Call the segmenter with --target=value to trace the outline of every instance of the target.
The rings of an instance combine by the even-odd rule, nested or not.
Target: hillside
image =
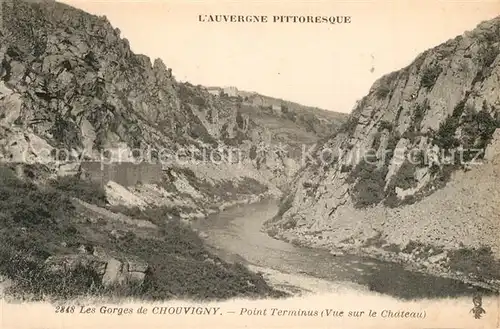
[[[176,81],[173,71],[162,60],[132,53],[129,43],[108,20],[53,1],[14,1],[3,3],[0,37],[0,159],[4,164],[0,176],[4,183],[1,201],[7,208],[0,210],[2,251],[0,270],[16,283],[30,281],[35,290],[22,286],[37,297],[54,293],[53,286],[66,277],[72,278],[63,293],[72,293],[72,284],[85,281],[78,293],[87,293],[90,286],[99,286],[97,294],[120,293],[143,297],[156,290],[158,299],[178,297],[201,298],[224,298],[234,296],[264,296],[277,294],[258,277],[241,266],[228,264],[207,252],[200,237],[182,224],[194,218],[202,218],[236,204],[246,203],[280,195],[280,188],[294,176],[300,166],[298,156],[285,150],[277,152],[272,148],[280,142],[272,131],[287,126],[286,146],[303,143],[313,144],[326,134],[334,134],[338,116],[320,122],[322,135],[278,115],[272,128],[250,114],[259,108],[239,100],[212,96],[206,88]],[[175,280],[204,273],[213,278],[197,290]],[[138,278],[140,292],[100,287],[106,282],[113,286],[118,283],[133,281]],[[132,175],[130,168],[120,163],[141,162],[133,171],[134,179],[121,179],[124,185],[102,178]],[[118,164],[106,174],[92,163]],[[14,260],[31,268],[28,272],[17,272],[18,268],[8,265]],[[52,233],[46,236],[39,234],[48,226]],[[41,273],[47,274],[47,281],[40,281]],[[137,183],[125,187],[127,180]]]
[[[269,232],[280,237],[311,246],[362,254],[407,263],[419,270],[479,282],[499,288],[500,226],[499,189],[496,179],[500,173],[498,156],[500,131],[500,17],[480,24],[475,29],[420,54],[409,66],[384,76],[375,82],[366,96],[356,105],[347,122],[334,137],[327,140],[309,155],[309,165],[296,179],[288,195],[283,199],[280,215],[268,223]]]
[[[321,140],[329,137],[345,123],[347,119],[347,114],[329,111],[263,95],[255,92],[240,91],[235,87],[218,88],[216,87],[208,87],[209,90],[220,91],[220,96],[224,99],[229,99],[238,103],[240,112],[249,118],[252,123],[251,127],[253,135],[265,136],[270,141],[288,146],[292,154],[297,154],[294,158],[298,158],[302,153],[302,145],[311,145]]]
[[[330,136],[332,131],[336,131],[345,121],[347,117],[347,114],[324,110],[319,108],[306,106],[297,103],[271,97],[252,92],[246,92],[238,91],[238,94],[243,98],[245,103],[263,110],[267,113],[270,113],[294,122],[298,125],[304,127],[308,132],[312,132],[322,138]]]

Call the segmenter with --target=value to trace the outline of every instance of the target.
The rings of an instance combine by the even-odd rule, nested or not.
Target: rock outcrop
[[[277,177],[276,184],[281,184],[294,174],[293,166],[284,165],[293,155],[277,155],[271,152],[260,161],[270,160],[267,166],[256,166],[249,154],[251,148],[264,141],[263,135],[271,136],[271,143],[303,143],[299,136],[306,133],[309,143],[314,143],[317,139],[343,122],[344,115],[325,115],[323,111],[296,105],[293,112],[272,116],[279,126],[265,126],[266,109],[237,97],[221,97],[210,94],[206,88],[176,81],[171,69],[160,58],[152,61],[146,56],[132,53],[127,39],[121,37],[119,29],[114,29],[105,17],[97,17],[63,4],[54,2],[41,2],[13,1],[3,6],[3,21],[1,34],[0,61],[0,140],[4,140],[0,154],[12,161],[26,160],[26,153],[30,153],[30,160],[47,163],[56,160],[98,160],[112,152],[120,154],[122,162],[137,159],[137,152],[145,159],[172,165],[180,151],[191,157],[193,148],[212,152],[222,146],[226,150],[232,146],[245,151],[241,159],[251,169],[263,173],[267,180]],[[278,137],[281,124],[288,125],[293,136],[283,139]],[[316,114],[321,115],[321,120],[315,118]]]
[[[0,211],[7,224],[0,226],[1,243],[12,237],[12,243],[5,243],[9,250],[2,259],[19,259],[42,272],[49,269],[50,280],[40,282],[38,273],[22,273],[28,277],[33,274],[43,289],[36,289],[35,294],[56,293],[76,293],[70,283],[63,292],[56,286],[43,286],[67,277],[82,288],[81,293],[94,289],[94,278],[105,286],[145,281],[143,293],[147,290],[157,298],[178,297],[187,292],[184,283],[175,280],[199,276],[191,281],[201,283],[201,276],[212,272],[217,283],[222,270],[225,283],[243,281],[248,293],[269,293],[273,292],[261,279],[246,271],[217,260],[212,264],[203,263],[204,248],[198,237],[181,225],[183,221],[204,217],[233,205],[242,204],[280,195],[280,189],[297,173],[299,166],[298,144],[312,144],[332,131],[345,119],[343,115],[330,115],[324,111],[295,104],[285,112],[269,113],[268,108],[238,97],[211,95],[207,88],[177,81],[168,63],[132,52],[129,43],[108,20],[54,1],[8,0],[0,8],[0,161],[8,164],[0,166],[3,194],[18,200],[3,204],[15,205],[8,211]],[[28,253],[15,243],[25,246],[25,240],[38,252],[34,260],[26,259]],[[221,295],[223,290],[202,288],[194,294]],[[77,248],[81,241],[102,248],[103,252],[89,251],[87,247]],[[228,296],[241,293],[241,286],[238,291],[228,286]],[[18,275],[5,266],[1,269],[13,277]],[[39,233],[44,230],[50,231],[50,239]],[[28,228],[12,220],[27,221]],[[147,270],[152,268],[152,277],[146,277]],[[87,180],[102,184],[98,188]],[[32,218],[44,219],[34,224]],[[14,166],[18,177],[11,173]],[[207,288],[212,282],[202,282]]]
[[[366,96],[357,103],[347,122],[338,133],[310,153],[308,166],[296,179],[288,196],[284,198],[279,216],[268,223],[274,234],[317,247],[358,249],[373,244],[397,246],[399,250],[412,241],[447,249],[490,247],[496,256],[500,257],[500,201],[500,190],[496,182],[500,173],[497,158],[499,150],[498,133],[500,124],[500,17],[479,25],[475,29],[420,54],[409,66],[386,75],[376,81]]]

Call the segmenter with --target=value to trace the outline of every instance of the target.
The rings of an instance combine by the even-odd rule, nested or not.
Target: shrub
[[[417,106],[413,114],[413,124],[415,128],[416,131],[420,131],[421,129],[421,124],[425,116],[425,114],[429,108],[429,106],[427,103],[423,105],[417,105]]]
[[[292,194],[291,194],[289,195],[288,195],[281,201],[278,212],[276,216],[276,218],[281,218],[293,205],[293,200],[294,198]]]
[[[379,123],[378,130],[380,132],[384,130],[388,130],[390,133],[393,130],[394,126],[391,122],[383,120]]]
[[[437,79],[441,73],[442,72],[442,68],[437,65],[433,65],[435,66],[428,67],[425,69],[422,75],[421,82],[422,87],[429,89],[431,89],[434,85]]]
[[[236,122],[239,129],[243,129],[244,127],[244,119],[241,113],[238,110],[236,117]]]
[[[386,166],[379,168],[378,169],[376,164],[369,163],[363,160],[351,172],[347,180],[350,184],[355,183],[351,192],[351,196],[354,202],[355,207],[362,208],[376,204],[380,202],[384,199],[385,195],[384,193],[385,179],[388,170]]]
[[[386,97],[390,94],[391,90],[389,86],[385,84],[383,84],[375,91],[375,95],[378,99],[382,99]]]
[[[181,83],[180,85],[179,83],[179,88],[178,92],[180,100],[186,103],[190,102],[196,95],[194,92],[188,85]]]
[[[164,215],[168,215],[168,209],[149,209],[144,214],[144,219],[152,219],[161,228],[162,236],[158,239],[146,239],[134,236],[127,240],[118,240],[118,249],[126,253],[133,253],[150,264],[150,269],[146,274],[145,280],[141,292],[141,297],[156,300],[175,298],[216,299],[242,296],[279,296],[280,294],[269,287],[260,275],[252,273],[240,264],[229,264],[208,252],[205,248],[203,242],[196,233],[191,230],[188,225],[180,222],[178,218],[170,219]]]
[[[434,138],[434,143],[438,146],[443,149],[448,150],[455,148],[459,146],[459,140],[455,136],[456,131],[459,125],[459,119],[455,117],[450,116],[441,124]]]
[[[43,224],[50,227],[56,218],[59,218],[70,212],[73,208],[71,203],[67,195],[59,192],[50,187],[46,188],[41,188],[33,183],[19,179],[11,168],[0,166],[0,222],[3,221],[3,224],[30,226]]]
[[[395,122],[398,123],[401,115],[404,109],[401,105],[398,109],[397,113],[396,114]]]
[[[65,195],[80,199],[86,202],[98,205],[105,205],[107,202],[105,189],[100,185],[96,183],[89,181],[80,179],[75,176],[64,176],[50,182],[51,187],[59,191],[64,193]]]
[[[341,167],[341,173],[345,173],[351,171],[352,167],[352,165],[348,165],[344,164]]]
[[[500,279],[500,262],[494,258],[491,248],[483,246],[478,248],[464,248],[450,252],[449,255],[450,260],[449,263],[450,269],[461,272],[471,274],[484,279]]]
[[[151,221],[160,228],[154,239],[148,239],[128,232],[124,239],[104,239],[97,242],[106,250],[111,249],[119,254],[132,255],[147,262],[150,266],[142,286],[134,285],[103,287],[99,275],[90,268],[81,266],[63,273],[53,273],[45,267],[45,260],[50,255],[68,251],[82,244],[89,245],[88,239],[80,234],[78,229],[68,220],[75,215],[67,191],[72,193],[74,184],[60,184],[59,186],[72,187],[64,191],[54,188],[53,183],[44,188],[18,179],[10,168],[0,167],[0,224],[0,272],[14,281],[11,292],[15,297],[41,299],[48,298],[64,299],[88,296],[113,296],[132,297],[144,299],[167,299],[177,297],[207,299],[230,298],[240,296],[256,297],[261,296],[279,297],[285,295],[274,290],[267,285],[262,277],[249,271],[240,264],[229,264],[213,255],[206,249],[202,240],[188,225],[181,222],[172,209],[164,207],[144,210],[111,208],[112,210],[127,213],[135,218]],[[60,248],[62,241],[66,245]]]
[[[413,188],[417,186],[418,182],[415,177],[416,166],[408,161],[404,161],[397,173],[393,177],[391,181],[390,185],[395,187],[399,187],[405,190],[408,189]]]
[[[373,143],[372,144],[372,148],[376,150],[380,147],[381,141],[381,136],[382,136],[380,132],[377,132],[374,137]]]
[[[399,141],[401,138],[401,136],[397,133],[391,133],[391,135],[389,137],[386,150],[395,150]]]
[[[252,145],[249,152],[249,156],[251,160],[255,160],[256,159],[258,154],[257,153],[257,147],[256,145]]]
[[[348,120],[339,128],[339,133],[344,133],[348,135],[348,136],[352,136],[354,133],[358,123],[359,119],[355,117],[351,116],[350,116]]]
[[[384,201],[384,205],[390,208],[395,208],[401,205],[402,204],[402,200],[398,198],[397,194],[396,194],[394,186],[390,186],[389,184],[388,190],[387,188],[386,195]]]

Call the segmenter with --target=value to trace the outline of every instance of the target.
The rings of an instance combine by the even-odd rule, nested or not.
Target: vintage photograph
[[[499,310],[482,300],[496,298],[500,289],[500,6],[494,2],[384,2],[311,4],[278,2],[241,7],[236,3],[154,1],[0,0],[0,295],[3,305],[44,302],[56,305],[54,313],[84,313],[84,308],[66,301],[97,300],[113,303],[129,300],[168,305],[150,309],[153,314],[219,314],[219,307],[194,308],[168,307],[170,301],[190,301],[202,304],[235,299],[274,301],[274,306],[289,299],[321,294],[412,301],[462,298],[467,303],[461,312],[476,323]],[[244,316],[296,317],[343,316],[343,311],[303,305],[293,309],[242,307],[229,312]],[[409,310],[379,309],[377,317],[424,319],[432,310]],[[101,306],[87,309],[88,313],[118,313],[116,308]],[[360,308],[359,313],[345,311],[345,317],[376,316]]]

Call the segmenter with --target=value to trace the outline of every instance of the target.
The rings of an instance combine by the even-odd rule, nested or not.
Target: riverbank
[[[383,244],[377,239],[371,239],[363,245],[357,245],[346,243],[332,244],[305,238],[300,235],[291,233],[281,234],[271,230],[271,236],[298,246],[327,251],[335,256],[349,255],[369,258],[374,260],[393,263],[403,266],[406,270],[447,279],[457,280],[466,284],[498,294],[500,290],[500,274],[495,260],[488,249],[472,249],[446,250],[433,246],[421,244],[413,241],[404,246],[400,246],[392,244]]]
[[[274,216],[279,209],[276,202],[266,200],[260,203],[233,207],[225,211],[191,223],[203,238],[206,244],[214,249],[214,253],[226,261],[239,263],[262,272],[267,282],[277,288],[297,295],[327,291],[335,291],[351,285],[357,291],[369,291],[393,296],[404,299],[470,296],[478,292],[483,293],[484,289],[470,285],[458,280],[416,271],[405,264],[391,260],[373,257],[373,254],[362,252],[357,253],[344,250],[340,253],[330,252],[333,249],[304,247],[298,244],[296,240],[292,243],[272,237],[262,231],[263,223]]]
[[[282,291],[294,297],[301,297],[310,295],[336,293],[334,294],[352,293],[356,292],[361,293],[368,293],[369,289],[364,286],[350,282],[335,282],[314,277],[306,275],[294,274],[282,272],[269,268],[262,267],[249,264],[247,268],[251,271],[255,272],[261,275],[272,288]]]

